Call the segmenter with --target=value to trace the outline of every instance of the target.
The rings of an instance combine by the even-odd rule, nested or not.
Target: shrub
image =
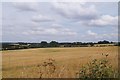
[[[115,70],[113,70],[112,66],[107,58],[107,55],[106,58],[98,59],[94,59],[90,62],[83,66],[82,67],[78,73],[77,74],[79,78],[85,78],[83,79],[92,78],[116,78]]]
[[[37,65],[38,69],[39,78],[48,77],[46,78],[51,78],[56,69],[55,60],[50,58],[50,59],[47,60],[42,63],[44,64]]]

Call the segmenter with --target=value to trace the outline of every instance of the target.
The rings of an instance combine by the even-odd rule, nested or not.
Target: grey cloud
[[[55,20],[51,18],[51,17],[43,15],[36,15],[38,16],[33,16],[32,21],[37,22],[48,22],[53,21]]]
[[[28,30],[22,33],[25,35],[36,35],[49,36],[74,36],[78,34],[70,29],[62,27],[59,26],[59,28],[54,26],[50,26],[48,27],[43,28],[45,27],[35,27],[32,29]]]
[[[110,39],[112,40],[117,38],[117,35],[115,38],[115,34],[108,34],[110,33],[114,33],[111,28],[114,28],[112,27],[111,27],[108,29],[104,27],[105,33],[107,34],[99,34],[99,30],[97,33],[97,30],[101,29],[101,33],[102,33],[103,28],[100,28],[98,27],[104,26],[111,26],[116,25],[117,19],[116,21],[116,16],[110,16],[105,17],[105,15],[100,16],[99,13],[94,6],[94,3],[91,7],[91,5],[75,3],[52,3],[52,5],[48,3],[49,4],[37,3],[39,4],[31,3],[25,3],[21,2],[23,3],[18,3],[14,4],[14,7],[10,7],[11,3],[8,7],[8,3],[6,7],[5,5],[3,6],[7,8],[6,9],[4,13],[6,13],[6,15],[4,15],[6,19],[4,19],[4,23],[3,28],[4,26],[4,32],[3,37],[4,35],[4,40],[11,40],[15,41],[24,40],[29,41],[29,40],[33,41],[48,40],[64,40],[66,41],[75,40],[81,41],[79,40],[87,41],[88,37],[91,40]],[[99,28],[93,28],[92,29],[94,31],[88,31],[87,34],[85,33],[87,29],[91,29],[91,25],[92,26],[97,27]],[[20,13],[20,11],[23,11],[23,13]],[[77,22],[80,21],[81,23]],[[41,6],[45,5],[44,6],[44,7]],[[104,14],[103,11],[102,14]],[[85,26],[90,26],[88,27]],[[17,12],[16,10],[17,8]]]
[[[94,40],[92,39],[99,40],[106,40],[104,39],[109,40],[115,39],[113,40],[118,40],[118,33],[107,33],[99,34],[94,32],[90,30],[88,30],[87,33],[88,34],[82,35],[82,38],[85,38],[87,40]]]
[[[32,3],[24,2],[18,3],[20,2],[16,2],[12,3],[14,5],[12,6],[19,10],[22,11],[36,11],[37,9],[38,4],[36,3]]]
[[[102,16],[98,16],[100,17],[96,19],[92,19],[87,21],[78,21],[77,23],[81,24],[85,26],[94,27],[109,27],[107,26],[113,27],[111,26],[117,27],[118,23],[118,17],[117,16],[105,15],[100,15]]]
[[[52,9],[59,14],[66,18],[71,19],[85,20],[96,19],[98,17],[98,13],[97,10],[96,10],[94,5],[89,6],[87,7],[78,3],[52,3]]]

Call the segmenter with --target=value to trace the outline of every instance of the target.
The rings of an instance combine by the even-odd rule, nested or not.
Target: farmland
[[[39,76],[37,72],[38,70],[37,65],[41,64],[48,59],[53,59],[55,60],[55,64],[57,69],[56,73],[48,77],[65,77],[63,78],[72,77],[72,78],[76,77],[76,72],[79,71],[80,67],[93,59],[97,59],[102,58],[107,56],[104,55],[108,54],[109,56],[107,57],[111,63],[114,69],[117,69],[118,57],[118,47],[112,46],[108,46],[110,47],[81,47],[63,48],[39,48],[29,49],[17,50],[13,50],[3,51],[2,53],[3,73],[2,72],[3,78],[29,78],[38,78]],[[45,74],[44,77],[46,77]]]

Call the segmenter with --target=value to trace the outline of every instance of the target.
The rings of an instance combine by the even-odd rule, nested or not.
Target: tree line
[[[52,41],[48,43],[47,41],[42,41],[39,43],[26,43],[22,42],[12,43],[1,43],[2,47],[1,49],[4,50],[9,50],[20,49],[35,48],[41,48],[56,47],[83,47],[94,46],[96,44],[114,44],[117,46],[118,45],[120,44],[118,42],[116,45],[115,42],[110,42],[105,40],[103,41],[99,41],[95,43],[96,42],[85,42],[87,43],[83,42],[85,43],[81,42],[64,42],[60,43],[56,41]]]

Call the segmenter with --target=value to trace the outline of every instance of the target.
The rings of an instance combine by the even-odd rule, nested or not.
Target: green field
[[[71,77],[73,78],[76,77],[76,72],[79,71],[80,67],[93,59],[98,59],[106,56],[105,55],[105,54],[109,54],[108,58],[112,64],[112,66],[116,69],[117,69],[118,57],[118,47],[114,47],[112,46],[110,47],[83,47],[65,48],[40,48],[30,49],[16,50],[4,51],[2,52],[3,64],[3,78],[37,78],[39,77],[39,73],[37,71],[39,70],[37,66],[41,64],[48,59],[52,58],[53,59],[55,60],[56,70],[57,71],[53,74],[52,74],[49,76],[45,74],[44,73],[44,77],[62,77],[66,78]]]

